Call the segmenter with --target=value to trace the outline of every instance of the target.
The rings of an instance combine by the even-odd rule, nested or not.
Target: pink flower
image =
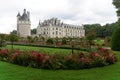
[[[51,56],[48,55],[44,56],[44,57],[42,61],[42,63],[44,63],[50,59],[50,57]]]
[[[20,53],[18,52],[14,52],[16,53],[13,53],[11,57],[10,62],[12,61],[20,55]]]

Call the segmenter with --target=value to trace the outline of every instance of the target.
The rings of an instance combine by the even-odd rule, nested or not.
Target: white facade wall
[[[56,38],[56,37],[60,38],[64,37],[63,27],[62,29],[62,27],[54,26],[48,26],[40,27],[38,26],[37,30],[37,34],[44,37],[48,38],[48,37],[52,38]]]
[[[52,23],[52,26],[51,23],[48,24],[50,25],[41,25],[46,23],[48,22],[43,22],[43,23],[38,25],[37,30],[37,35],[44,36],[42,37],[49,38],[56,38],[56,37],[60,38],[67,37],[76,38],[80,37],[78,38],[85,37],[85,31],[83,27],[84,26],[77,26],[65,24],[59,25],[55,25],[54,22],[52,22],[55,21],[54,19],[50,19],[53,20],[53,21],[51,21]],[[57,23],[57,24],[61,24],[62,23]],[[60,22],[60,20],[58,21]],[[57,22],[57,19],[56,21]]]

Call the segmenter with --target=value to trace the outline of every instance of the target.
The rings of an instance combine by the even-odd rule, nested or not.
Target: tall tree
[[[111,46],[112,50],[120,51],[120,19],[118,22],[118,26],[115,30],[112,37],[111,42]]]
[[[117,15],[119,18],[117,23],[117,27],[114,32],[112,36],[111,42],[111,46],[112,50],[115,50],[120,51],[120,0],[113,0],[113,3],[117,9]]]

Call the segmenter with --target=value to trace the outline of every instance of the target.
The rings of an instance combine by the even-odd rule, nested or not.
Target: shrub
[[[115,63],[117,60],[115,56],[115,54],[111,54],[108,53],[104,54],[104,56],[106,63],[111,64]]]
[[[120,19],[118,22],[118,26],[113,33],[111,41],[111,49],[113,50],[120,51]]]
[[[66,39],[62,39],[62,45],[68,44],[67,43]]]
[[[30,54],[30,62],[29,66],[36,67],[36,68],[40,68],[42,64],[43,54],[42,54],[38,52],[32,51]]]
[[[12,54],[9,61],[15,64],[21,65],[24,66],[28,66],[30,62],[30,57],[28,53],[24,52],[16,52]]]
[[[48,38],[46,42],[48,43],[46,44],[53,44],[53,39],[52,38]]]
[[[8,58],[8,53],[9,53],[8,49],[1,50],[0,48],[0,59],[4,61],[6,61]]]
[[[87,54],[83,52],[81,52],[77,54],[71,54],[64,56],[66,55],[58,54],[51,55],[49,54],[43,54],[39,52],[34,51],[28,52],[30,51],[20,51],[18,50],[10,51],[6,49],[0,49],[0,56],[1,60],[7,61],[11,63],[20,65],[24,66],[28,66],[36,68],[53,69],[53,70],[60,69],[82,69],[94,67],[99,67],[104,66],[110,64],[114,64],[117,60],[115,54],[110,51],[107,49],[99,48],[97,51],[93,52],[92,52],[89,54]]]

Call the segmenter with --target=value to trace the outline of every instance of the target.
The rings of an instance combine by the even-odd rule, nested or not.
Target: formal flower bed
[[[90,52],[89,55],[87,52],[87,54],[83,52],[82,52],[75,54],[64,55],[62,54],[43,54],[39,52],[33,51],[21,51],[17,50],[11,51],[7,49],[0,49],[0,58],[2,61],[6,61],[11,63],[20,65],[25,66],[33,67],[35,68],[52,69],[82,69],[96,67],[100,67],[112,64],[114,64],[117,60],[115,55],[116,54],[111,51],[107,49],[101,48],[100,48],[94,52]]]

